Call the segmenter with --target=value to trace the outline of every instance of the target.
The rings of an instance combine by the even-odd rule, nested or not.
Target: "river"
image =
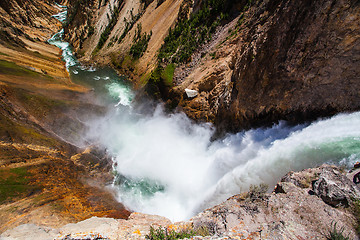
[[[114,161],[115,180],[113,186],[117,192],[118,200],[131,210],[168,217],[172,221],[185,220],[204,209],[219,203],[233,195],[247,190],[253,184],[267,183],[271,189],[280,178],[288,172],[317,166],[323,163],[337,164],[350,168],[360,157],[360,112],[338,115],[331,118],[319,120],[308,124],[289,126],[283,121],[269,128],[260,128],[227,135],[222,139],[210,141],[214,130],[210,124],[196,124],[182,113],[166,114],[160,104],[151,114],[143,115],[136,110],[132,101],[134,94],[129,85],[110,68],[96,69],[92,67],[85,67],[78,63],[72,52],[70,45],[62,40],[63,30],[48,41],[62,49],[63,57],[72,80],[93,88],[111,108],[105,116],[88,120],[89,131],[86,138],[94,140],[107,148]],[[65,11],[55,16],[63,22],[66,16]]]

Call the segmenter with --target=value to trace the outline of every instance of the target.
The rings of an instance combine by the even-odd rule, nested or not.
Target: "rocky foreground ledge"
[[[54,229],[30,224],[24,224],[5,232],[0,236],[0,240],[43,239],[134,239],[145,239],[152,225],[156,230],[159,226],[176,230],[205,227],[210,236],[196,236],[191,239],[325,239],[335,229],[350,239],[359,239],[357,231],[360,224],[360,188],[352,181],[355,174],[360,173],[359,169],[348,173],[340,168],[328,165],[323,165],[317,168],[307,169],[300,172],[290,172],[281,179],[272,193],[263,193],[260,187],[252,188],[249,192],[233,196],[221,204],[206,210],[186,222],[171,223],[171,221],[163,217],[138,213],[132,213],[128,220],[118,219],[93,217],[84,221],[73,224],[68,224],[58,229]]]

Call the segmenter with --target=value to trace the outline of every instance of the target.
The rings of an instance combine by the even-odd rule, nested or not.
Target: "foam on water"
[[[52,38],[48,40],[49,43],[56,46],[62,50],[62,55],[64,62],[65,60],[66,68],[69,69],[69,67],[77,65],[77,61],[74,55],[73,54],[70,44],[67,42],[65,42],[61,39],[63,39],[64,29],[61,30],[61,31],[55,34]]]
[[[121,84],[114,82],[113,83],[107,84],[106,85],[107,90],[108,88],[109,95],[115,99],[117,99],[118,103],[116,106],[122,105],[125,106],[130,106],[133,96],[132,91],[127,87],[122,84]],[[109,77],[105,77],[104,80],[109,80]]]

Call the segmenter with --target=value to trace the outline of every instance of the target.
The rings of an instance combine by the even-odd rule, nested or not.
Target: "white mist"
[[[257,129],[226,136],[223,140],[211,142],[213,130],[210,124],[196,125],[182,113],[166,115],[159,105],[151,116],[144,116],[132,113],[130,108],[121,106],[102,119],[91,122],[92,130],[90,135],[97,138],[109,151],[114,157],[116,171],[126,178],[163,186],[164,190],[156,190],[149,194],[136,184],[127,189],[117,185],[119,192],[118,197],[120,202],[132,210],[152,214],[162,215],[173,221],[188,219],[201,210],[219,203],[233,195],[247,190],[251,184],[259,184],[264,182],[272,186],[285,174],[289,171],[302,169],[319,165],[326,162],[352,165],[360,156],[360,113],[338,115],[330,119],[316,122],[308,126],[303,125],[288,127],[284,122],[267,129]],[[122,95],[121,101],[125,101]]]

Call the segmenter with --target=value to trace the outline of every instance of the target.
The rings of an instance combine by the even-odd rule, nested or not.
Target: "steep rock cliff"
[[[236,60],[234,72],[232,76],[233,90],[231,94],[231,101],[224,101],[217,116],[218,123],[225,121],[228,127],[230,122],[233,128],[253,126],[284,119],[296,122],[300,120],[310,120],[344,111],[354,111],[359,109],[360,97],[359,65],[360,55],[360,5],[358,1],[345,0],[343,1],[324,1],[320,2],[306,1],[260,1],[246,13],[239,32],[240,37],[236,54]]]
[[[175,84],[173,99],[190,117],[214,122],[223,129],[235,131],[241,129],[264,125],[283,119],[295,122],[310,120],[342,112],[359,110],[360,96],[359,75],[360,43],[359,34],[360,10],[358,1],[324,1],[320,2],[283,0],[285,1],[259,1],[253,2],[243,9],[238,18],[228,24],[218,28],[218,33],[220,40],[214,37],[211,44],[203,46],[194,54],[191,63],[181,66],[175,72]],[[196,90],[200,93],[194,98],[188,98],[184,93],[185,87]],[[195,56],[201,54],[200,58]]]
[[[59,10],[51,5],[55,3],[55,0],[39,1],[33,1],[29,3],[23,0],[11,1],[13,0],[4,0],[0,2],[0,32],[1,36],[0,41],[4,42],[9,39],[10,35],[19,36],[24,36],[30,39],[40,39],[44,41],[50,37],[54,29],[59,27],[62,25],[55,19],[48,16],[55,14]],[[10,40],[7,44],[12,44]]]
[[[69,0],[69,6],[68,23],[65,29],[66,40],[70,42],[81,61],[93,64],[106,65],[110,64],[121,72],[133,78],[133,80],[141,85],[140,76],[148,73],[155,68],[157,52],[160,48],[162,43],[168,32],[168,29],[175,23],[182,0],[150,1],[111,0],[107,1],[91,0]],[[131,47],[135,42],[134,36],[140,28],[140,34],[146,34],[150,35],[146,50],[142,54],[141,58],[131,58],[129,52]]]
[[[354,0],[312,2],[308,1],[297,2],[292,0],[272,1],[239,1],[228,2],[232,6],[225,8],[230,14],[217,28],[211,39],[198,46],[196,51],[183,63],[177,63],[172,83],[167,86],[159,86],[162,97],[172,107],[179,106],[193,119],[215,122],[219,128],[233,131],[272,123],[282,119],[294,122],[306,121],[346,111],[355,111],[359,109],[359,71],[358,64],[360,56],[359,35],[359,2]],[[100,64],[111,64],[130,77],[141,87],[152,77],[151,73],[158,65],[157,54],[170,27],[174,27],[179,18],[189,18],[202,8],[203,1],[152,1],[147,2],[129,1],[80,1],[74,0],[70,2],[74,17],[68,27],[68,38],[83,61],[95,61]],[[152,34],[149,39],[147,49],[139,59],[133,59],[128,55],[139,25],[143,26],[140,33]],[[189,99],[184,92],[185,88],[196,90],[200,94]],[[95,50],[108,26],[110,30],[100,50]],[[119,11],[113,20],[115,9]],[[166,63],[170,59],[161,60]]]

